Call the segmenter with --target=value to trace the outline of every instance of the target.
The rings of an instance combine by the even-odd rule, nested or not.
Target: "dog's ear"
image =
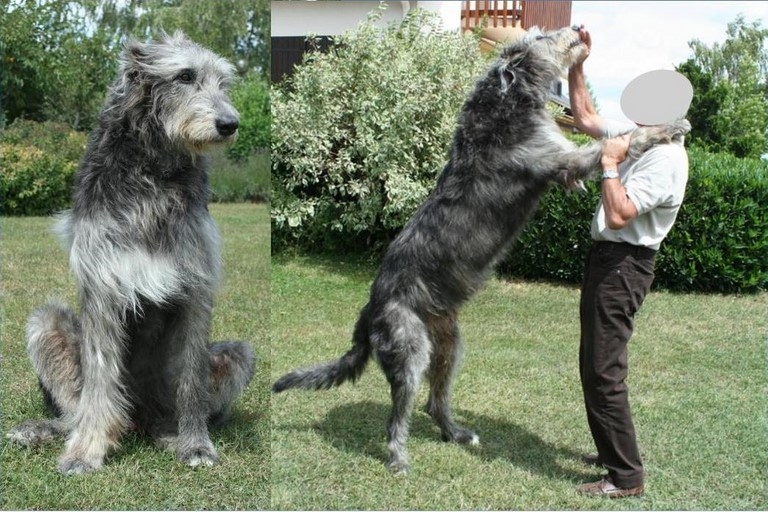
[[[509,69],[508,70],[507,62],[503,62],[498,68],[498,73],[499,73],[501,93],[506,94],[510,86],[514,84],[515,78],[514,71]]]
[[[509,59],[502,60],[501,64],[499,65],[498,70],[501,86],[500,85],[502,94],[506,94],[510,87],[515,84],[517,68],[520,63],[523,59],[524,55],[520,54],[516,54]]]
[[[135,39],[131,39],[126,42],[121,58],[122,64],[126,70],[138,71],[147,64],[150,58],[148,50],[146,45]]]

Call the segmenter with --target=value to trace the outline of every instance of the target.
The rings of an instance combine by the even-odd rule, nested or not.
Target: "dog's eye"
[[[195,78],[195,73],[191,70],[183,70],[176,76],[176,80],[183,83],[190,83],[194,82]]]

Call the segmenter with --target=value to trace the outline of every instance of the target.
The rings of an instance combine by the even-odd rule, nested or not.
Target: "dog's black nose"
[[[227,116],[215,120],[215,125],[217,130],[220,135],[225,137],[230,136],[236,132],[239,126],[239,121],[237,117],[231,116]]]
[[[580,28],[578,25],[574,25],[571,27],[573,31],[579,32]]]

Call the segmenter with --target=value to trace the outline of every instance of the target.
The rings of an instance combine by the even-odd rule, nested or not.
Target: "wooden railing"
[[[566,27],[571,25],[571,1],[496,0],[463,0],[461,17],[463,29],[472,29],[482,24],[484,19],[487,18],[489,27],[520,27],[526,30],[533,26],[537,26],[543,29],[552,30]]]
[[[523,0],[463,0],[461,19],[462,19],[462,29],[471,29],[480,25],[483,19],[487,17],[488,21],[488,26],[496,27],[519,26],[522,18],[523,8]]]

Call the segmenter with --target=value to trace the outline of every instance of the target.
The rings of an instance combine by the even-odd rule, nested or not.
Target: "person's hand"
[[[626,134],[621,136],[605,140],[603,143],[601,162],[604,169],[616,169],[619,163],[625,160],[629,148],[630,134]]]
[[[591,50],[591,46],[592,42],[590,33],[586,29],[583,24],[579,26],[579,37],[585,47],[582,53],[574,65],[580,65],[589,57]]]

